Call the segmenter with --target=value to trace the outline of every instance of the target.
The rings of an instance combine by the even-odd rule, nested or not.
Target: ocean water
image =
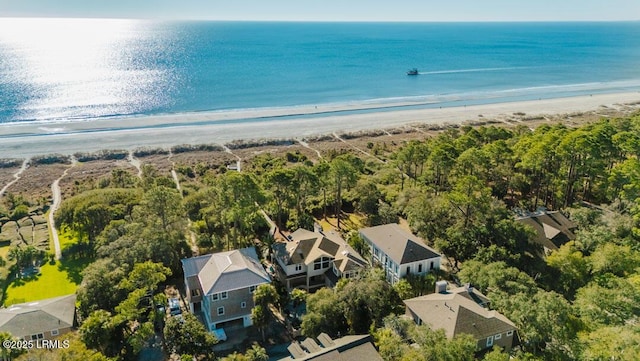
[[[353,23],[161,22],[137,20],[73,19],[22,19],[0,18],[0,123],[25,122],[89,121],[95,118],[256,108],[291,107],[318,104],[378,104],[382,107],[408,101],[425,106],[449,106],[624,91],[640,91],[640,22],[556,23]],[[406,70],[416,67],[421,73],[417,76],[406,76]]]

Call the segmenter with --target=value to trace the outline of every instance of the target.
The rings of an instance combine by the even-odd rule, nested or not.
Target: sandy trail
[[[141,161],[137,158],[134,155],[134,154],[133,150],[130,150],[127,159],[129,163],[137,169],[137,177],[142,180],[142,174]]]
[[[29,160],[28,158],[23,161],[21,168],[14,174],[13,173],[14,180],[13,180],[8,183],[1,189],[0,190],[0,197],[2,197],[8,188],[15,183],[21,178],[21,174],[26,170],[29,164]]]
[[[360,148],[355,146],[339,136],[335,131],[332,135],[338,140],[348,145],[353,149],[357,151],[382,163],[386,163],[385,161],[375,156],[368,152],[367,152]]]
[[[323,159],[322,155],[320,151],[311,147],[308,143],[300,139],[298,139],[297,142],[304,147],[309,149],[315,152],[320,160]]]
[[[73,157],[71,157],[72,162],[70,167],[66,168],[61,176],[52,183],[51,188],[53,197],[53,201],[49,211],[48,219],[51,233],[53,240],[55,251],[55,258],[59,260],[62,258],[60,242],[55,223],[54,214],[59,208],[61,204],[62,198],[59,182],[67,175],[68,171],[72,168],[77,165],[77,160]]]

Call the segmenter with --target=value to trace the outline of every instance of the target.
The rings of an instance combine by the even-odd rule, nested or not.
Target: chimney
[[[443,280],[439,281],[437,281],[435,285],[436,289],[435,290],[436,293],[443,293],[441,294],[447,293],[447,281]]]

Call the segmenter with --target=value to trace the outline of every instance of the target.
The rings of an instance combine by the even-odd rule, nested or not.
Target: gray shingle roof
[[[245,288],[256,285],[270,282],[270,278],[260,263],[254,246],[243,249],[218,253],[192,258],[182,260],[183,269],[187,278],[197,274],[197,278],[205,295],[236,289]]]
[[[409,299],[404,301],[407,308],[421,319],[423,323],[429,325],[433,330],[442,329],[449,338],[462,333],[470,334],[477,339],[482,339],[492,335],[516,329],[515,325],[503,315],[496,311],[484,308],[478,304],[471,298],[464,296],[462,288],[448,293],[436,293]]]
[[[53,330],[68,328],[73,326],[75,317],[75,305],[76,295],[70,295],[53,298],[27,303],[13,305],[7,308],[0,309],[0,331],[8,332],[17,337],[23,337]]]
[[[376,350],[371,342],[371,337],[368,335],[353,335],[345,336],[339,339],[332,340],[325,334],[321,334],[318,339],[322,345],[320,348],[315,341],[308,339],[305,340],[300,344],[296,342],[292,343],[288,348],[292,356],[280,359],[280,361],[290,361],[294,360],[307,361],[382,361],[383,359]],[[311,345],[313,351],[306,347],[306,352],[301,346]]]
[[[575,239],[575,235],[572,231],[577,225],[558,211],[541,211],[523,214],[516,217],[517,221],[530,226],[535,230],[536,234],[535,242],[550,250],[556,250],[566,241]]]
[[[422,260],[441,257],[436,251],[425,245],[424,241],[418,237],[402,229],[399,225],[395,223],[360,229],[360,233],[374,244],[378,248],[386,254],[397,264],[404,264]]]
[[[363,267],[367,264],[363,257],[358,253],[345,241],[337,234],[330,232],[321,233],[308,231],[309,230],[299,229],[291,234],[291,240],[287,242],[279,242],[274,244],[273,248],[277,257],[284,265],[290,265],[303,263],[309,265],[315,260],[321,257],[326,257],[333,258],[337,267],[343,272]]]

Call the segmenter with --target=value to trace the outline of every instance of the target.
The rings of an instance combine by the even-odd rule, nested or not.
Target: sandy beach
[[[479,121],[498,121],[515,113],[524,114],[528,117],[544,117],[562,114],[593,112],[597,115],[599,110],[613,109],[627,111],[640,109],[640,92],[621,93],[476,105],[435,108],[428,108],[429,104],[402,102],[404,103],[327,105],[191,113],[104,119],[71,122],[0,124],[0,158],[23,158],[54,153],[69,154],[80,152],[92,152],[109,149],[164,148],[182,144],[224,144],[236,140],[285,139],[302,138],[336,132],[348,133],[371,129],[385,129],[412,125],[418,126]]]

